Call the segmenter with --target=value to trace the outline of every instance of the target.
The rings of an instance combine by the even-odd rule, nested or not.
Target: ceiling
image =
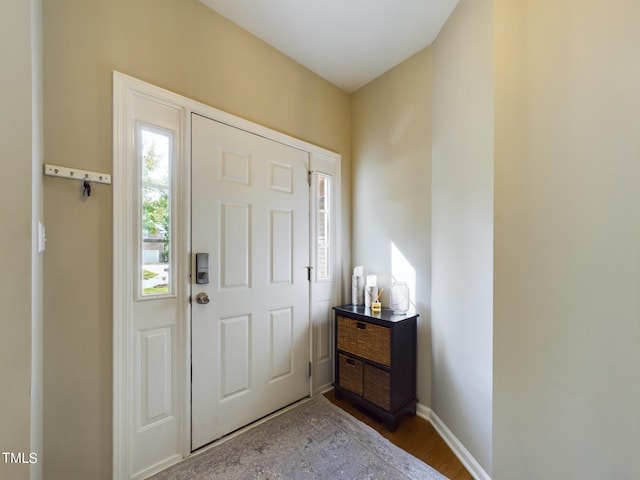
[[[443,25],[457,4],[459,0],[199,0],[204,4],[345,91],[351,93],[409,57],[432,43]]]

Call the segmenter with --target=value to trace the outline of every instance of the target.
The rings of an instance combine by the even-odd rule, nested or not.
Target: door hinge
[[[312,177],[314,172],[311,170],[309,170],[307,175],[308,185],[311,186],[312,184]]]
[[[313,268],[313,266],[308,266],[304,267],[307,269],[307,279],[310,283],[311,279],[311,271]]]
[[[313,362],[309,361],[308,366],[308,373],[310,379],[312,375],[312,363]]]

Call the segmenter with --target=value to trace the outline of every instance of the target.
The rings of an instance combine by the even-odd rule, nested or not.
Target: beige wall
[[[39,48],[32,43],[38,39],[36,15],[40,12],[38,1],[11,0],[3,3],[3,12],[0,18],[0,62],[3,74],[0,101],[2,112],[0,116],[0,163],[3,173],[0,177],[0,264],[3,268],[0,283],[0,446],[0,452],[29,455],[32,451],[38,455],[41,437],[40,419],[41,395],[39,368],[35,365],[32,377],[32,352],[35,363],[39,361],[39,352],[40,272],[41,258],[32,250],[32,221],[40,212],[40,171],[38,111],[39,75],[38,65],[32,63],[32,50]],[[41,462],[31,469],[29,465],[7,463],[3,454],[0,458],[0,478],[23,479],[38,478]],[[36,339],[35,347],[32,351],[32,332]]]
[[[29,394],[31,375],[31,205],[32,160],[31,153],[31,16],[29,3],[15,0],[3,3],[3,14],[0,19],[0,62],[3,66],[3,76],[0,103],[3,107],[0,117],[0,160],[4,174],[0,176],[0,216],[2,224],[2,234],[0,240],[0,263],[3,267],[0,291],[0,380],[2,384],[0,394],[0,452],[30,452],[30,399]],[[8,465],[0,456],[0,477],[22,479],[29,478],[29,468],[25,465]]]
[[[49,0],[44,5],[45,129],[45,159],[49,163],[105,172],[112,170],[112,120],[111,71],[117,70],[226,111],[342,154],[343,168],[344,225],[349,225],[350,141],[350,101],[349,96],[218,15],[195,0],[180,1],[76,0]],[[111,479],[112,443],[112,200],[110,186],[95,186],[90,199],[82,201],[79,183],[46,177],[45,182],[45,216],[49,239],[45,262],[45,477],[49,480],[80,478]],[[343,243],[348,248],[348,236]]]
[[[549,2],[500,0],[485,2],[462,1],[434,44],[433,139],[433,343],[434,355],[432,408],[493,479],[633,478],[640,466],[635,446],[640,442],[640,356],[640,303],[637,292],[640,281],[640,194],[637,185],[640,178],[640,121],[639,5],[631,2]],[[492,220],[494,269],[493,283],[488,245]],[[464,302],[448,297],[467,286]],[[490,191],[496,196],[491,213]]]
[[[433,45],[434,57],[433,104],[432,285],[433,359],[432,410],[471,454],[485,472],[491,473],[492,405],[493,267],[493,98],[494,94],[492,0],[463,0],[458,5]]]
[[[640,282],[640,180],[639,4],[630,0],[602,1],[462,0],[437,42],[349,97],[195,1],[53,0],[45,2],[45,161],[97,171],[111,172],[111,71],[115,69],[343,154],[343,233],[350,230],[350,184],[353,177],[353,258],[345,251],[344,268],[361,263],[387,287],[390,282],[390,241],[416,266],[420,317],[419,394],[495,480],[554,478],[632,478],[640,468],[635,446],[640,444],[640,301],[637,293]],[[45,478],[111,478],[111,314],[111,189],[97,185],[90,200],[82,202],[77,183],[45,178],[45,200],[49,242],[45,263]],[[25,61],[14,49],[29,51],[21,25],[27,8],[16,0],[0,31],[11,51],[0,50],[3,62],[13,66],[3,98],[4,111],[0,133],[12,142],[0,142],[15,174],[3,177],[2,222],[12,236],[2,235],[4,258],[3,302],[0,373],[16,388],[1,390],[2,404],[17,406],[1,419],[17,448],[28,449],[29,325],[6,320],[29,317],[30,279],[23,263],[29,261],[30,195],[30,117],[16,107],[30,99]],[[354,165],[350,161],[352,123]]]
[[[640,465],[640,227],[640,4],[636,1],[580,1],[496,0],[495,223],[494,429],[493,480],[637,478]]]
[[[353,218],[353,240],[352,251],[353,265],[364,265],[366,274],[377,274],[379,286],[385,288],[382,298],[383,305],[388,305],[392,274],[403,280],[401,270],[403,261],[399,262],[392,254],[393,244],[415,271],[416,281],[416,310],[420,315],[418,330],[418,375],[417,384],[419,401],[426,406],[430,404],[431,394],[430,270],[431,266],[430,251],[431,84],[432,58],[428,47],[353,94]]]

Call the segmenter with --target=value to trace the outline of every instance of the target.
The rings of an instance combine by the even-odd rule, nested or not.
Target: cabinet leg
[[[385,421],[385,425],[388,431],[389,430],[390,432],[394,432],[397,430],[399,422],[398,418],[397,418],[393,420],[389,420]]]

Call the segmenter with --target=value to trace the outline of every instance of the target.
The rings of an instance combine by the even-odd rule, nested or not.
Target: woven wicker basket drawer
[[[363,364],[360,360],[353,359],[342,354],[339,354],[339,386],[352,392],[362,396],[363,394]]]
[[[337,323],[338,327],[337,348],[340,350],[364,357],[366,353],[366,330],[363,328],[358,328],[358,324],[362,327],[366,327],[366,324],[346,317],[338,316]]]
[[[338,316],[338,341],[337,349],[354,354],[386,366],[390,366],[391,360],[391,328],[363,322],[354,319]]]
[[[390,407],[390,373],[378,368],[365,364],[364,367],[364,398],[381,407],[388,411]]]

